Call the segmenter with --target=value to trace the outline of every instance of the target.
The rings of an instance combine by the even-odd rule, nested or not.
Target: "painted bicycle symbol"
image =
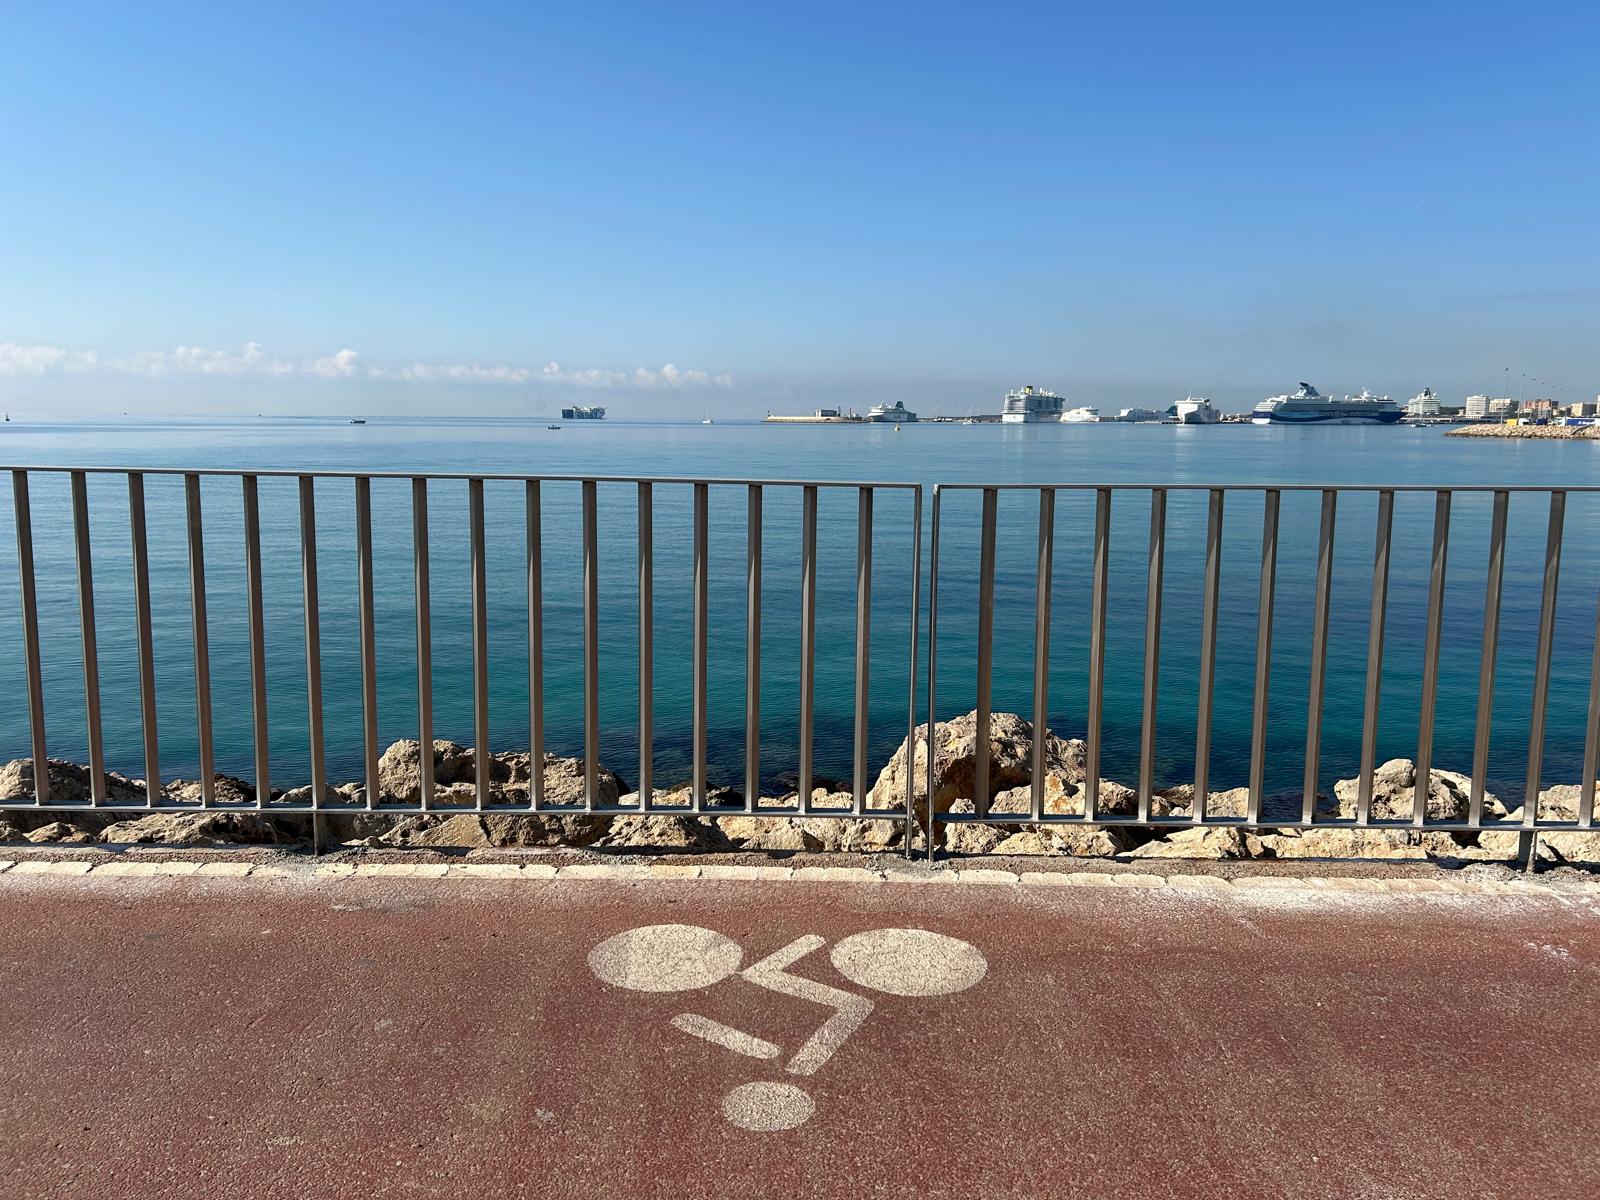
[[[588,956],[589,967],[602,982],[629,990],[651,993],[678,993],[708,988],[736,975],[757,986],[834,1010],[788,1058],[783,1070],[801,1078],[815,1074],[874,1010],[874,999],[791,972],[790,968],[828,943],[822,936],[804,935],[741,970],[745,950],[733,939],[709,929],[678,923],[633,928],[601,942]],[[884,928],[849,935],[834,944],[828,957],[839,974],[864,989],[893,996],[926,997],[954,994],[972,987],[984,978],[988,965],[978,949],[959,939],[920,929]],[[814,1101],[802,1088],[790,1083],[763,1081],[739,1085],[724,1098],[723,1111],[730,1123],[750,1131],[795,1129],[815,1113]],[[673,1017],[672,1027],[745,1057],[770,1061],[782,1057],[783,1047],[690,1010]]]

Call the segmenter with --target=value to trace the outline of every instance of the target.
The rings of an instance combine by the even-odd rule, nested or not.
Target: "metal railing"
[[[911,508],[905,574],[909,594],[908,735],[914,735],[917,720],[922,486],[903,482],[817,482],[765,479],[195,470],[179,468],[11,467],[11,474],[20,585],[22,644],[35,790],[33,799],[0,799],[0,809],[187,811],[219,809],[314,814],[357,811],[727,815],[742,809],[711,796],[708,781],[709,515],[714,491],[745,493],[745,739],[742,811],[766,816],[857,817],[870,813],[910,822],[910,779],[901,811],[866,807],[870,785],[868,737],[875,494],[886,490],[908,495]],[[380,790],[372,489],[373,480],[410,481],[419,743],[428,748],[434,741],[434,685],[428,503],[430,483],[465,482],[468,494],[473,743],[478,749],[490,746],[489,632],[484,483],[522,484],[527,601],[530,778],[527,804],[492,804],[491,754],[476,753],[473,804],[439,804],[432,754],[419,754],[420,802],[396,803]],[[66,475],[70,482],[90,784],[89,803],[66,803],[50,795],[30,475]],[[99,475],[126,477],[146,800],[138,806],[108,800],[87,479]],[[236,480],[241,492],[255,799],[245,804],[217,799],[201,484],[204,476]],[[184,491],[200,793],[199,803],[175,800],[162,786],[145,483],[152,476],[181,477]],[[308,803],[272,800],[268,720],[267,652],[259,479],[296,481],[311,790]],[[319,595],[316,481],[354,481],[364,802],[353,806],[329,795],[323,695],[323,651]],[[659,805],[654,795],[655,684],[654,543],[655,487],[680,484],[692,489],[692,771],[688,804]],[[597,496],[602,487],[634,488],[637,496],[638,654],[638,802],[601,802],[600,544]],[[581,525],[583,800],[555,803],[546,794],[543,487],[554,483],[580,490]],[[817,677],[818,497],[823,490],[856,495],[856,533],[851,804],[818,806],[813,797]],[[800,617],[798,784],[792,804],[762,803],[761,713],[764,495],[780,489],[800,495]]]
[[[1408,828],[1446,831],[1593,828],[1597,760],[1600,756],[1600,623],[1590,666],[1582,777],[1575,819],[1544,819],[1538,811],[1567,494],[1595,494],[1600,489],[1575,487],[1109,484],[1050,485],[937,484],[932,492],[927,683],[927,708],[937,722],[941,527],[950,493],[979,494],[975,694],[975,784],[970,811],[935,813],[933,823],[991,822],[1009,825],[1282,828]],[[1432,774],[1452,497],[1464,494],[1492,496],[1468,814],[1461,820],[1430,818],[1426,810]],[[1372,814],[1396,494],[1430,495],[1434,500],[1412,806],[1406,820],[1381,820]],[[991,742],[998,507],[1002,494],[1037,493],[1030,802],[1027,812],[991,812]],[[1484,806],[1506,557],[1508,509],[1513,495],[1548,498],[1522,818],[1515,822],[1486,822]],[[1359,766],[1353,819],[1318,814],[1336,518],[1341,494],[1376,496],[1377,506],[1368,620]],[[1192,801],[1186,814],[1156,812],[1157,708],[1169,494],[1203,495],[1206,503]],[[1320,496],[1304,759],[1297,817],[1267,814],[1268,717],[1282,497],[1296,492]],[[1247,798],[1242,816],[1208,812],[1224,517],[1228,496],[1256,494],[1262,497]],[[1051,627],[1057,496],[1093,497],[1087,694],[1081,812],[1046,812],[1046,731],[1050,716]],[[1148,496],[1140,734],[1135,811],[1125,815],[1100,810],[1107,647],[1108,584],[1113,500]],[[937,793],[936,754],[925,763],[927,795]],[[937,840],[930,829],[929,856]]]
[[[1539,804],[1567,500],[1600,488],[1157,484],[935,485],[932,495],[925,698],[919,694],[923,486],[911,483],[645,477],[194,470],[181,468],[5,467],[12,480],[20,593],[21,640],[35,795],[1,800],[0,809],[183,811],[218,809],[314,814],[357,811],[824,816],[890,816],[905,822],[907,852],[916,820],[914,755],[907,756],[905,797],[875,797],[870,809],[869,709],[876,493],[896,492],[910,499],[904,581],[909,589],[907,747],[917,745],[919,698],[927,703],[929,744],[937,744],[941,530],[949,495],[976,493],[975,781],[970,811],[926,814],[929,855],[945,823],[1237,828],[1592,829],[1600,741],[1600,636],[1588,674],[1582,779],[1574,818],[1548,819]],[[484,485],[521,485],[526,582],[529,778],[527,803],[495,803],[490,753],[476,754],[472,804],[441,803],[430,753],[419,754],[419,800],[398,803],[379,787],[379,693],[372,481],[409,482],[418,742],[434,742],[434,650],[429,511],[430,484],[466,486],[473,745],[490,747],[489,593]],[[65,476],[69,485],[90,794],[87,804],[50,796],[30,475]],[[1429,816],[1453,499],[1467,495],[1489,503],[1469,804],[1464,818]],[[125,479],[145,796],[140,806],[108,798],[100,665],[88,482],[97,475]],[[1411,812],[1401,820],[1373,814],[1396,496],[1433,499]],[[306,801],[273,800],[260,487],[260,479],[293,481],[296,491],[310,790]],[[236,481],[240,498],[254,800],[242,803],[218,798],[202,481]],[[182,482],[199,782],[199,802],[177,799],[163,789],[157,705],[155,627],[145,485],[150,476]],[[1001,497],[1037,496],[1032,546],[1032,746],[1027,811],[991,812],[991,746]],[[1487,820],[1485,806],[1512,496],[1521,510],[1542,497],[1544,545],[1532,669],[1525,804],[1517,822]],[[318,571],[317,480],[347,480],[353,488],[363,792],[355,804],[329,792]],[[1366,627],[1359,760],[1352,817],[1318,811],[1340,496],[1376,503]],[[634,803],[601,799],[600,490],[630,488],[636,499],[638,785]],[[819,492],[854,493],[856,499],[850,804],[815,804]],[[577,489],[580,528],[582,800],[552,801],[545,785],[545,486]],[[799,495],[799,632],[797,779],[793,803],[762,803],[763,500],[774,491]],[[656,801],[656,487],[669,485],[691,492],[690,775],[687,805]],[[1159,804],[1158,706],[1169,545],[1169,499],[1205,500],[1192,773],[1186,813]],[[1241,814],[1210,811],[1226,511],[1241,493],[1260,500],[1246,796]],[[1290,495],[1318,499],[1299,811],[1286,813],[1267,787],[1281,511]],[[1092,501],[1081,812],[1046,811],[1053,619],[1064,607],[1055,595],[1058,498]],[[1147,498],[1136,790],[1130,811],[1102,811],[1113,515],[1137,497]],[[709,786],[712,495],[744,492],[744,736],[742,808]],[[928,798],[938,794],[938,754],[927,754],[922,771]]]

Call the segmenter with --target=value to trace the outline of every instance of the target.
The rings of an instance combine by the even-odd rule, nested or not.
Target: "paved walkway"
[[[1600,896],[1389,894],[1303,887],[1225,888],[764,881],[263,876],[88,875],[0,874],[0,1194],[9,1197],[611,1197],[615,1196],[1310,1197],[1582,1196],[1600,1193]]]

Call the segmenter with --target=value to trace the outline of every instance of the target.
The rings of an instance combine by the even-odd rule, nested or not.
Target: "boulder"
[[[23,835],[28,842],[39,844],[76,844],[91,843],[95,841],[95,835],[74,825],[59,821],[53,821],[37,827]]]
[[[1182,784],[1157,792],[1152,798],[1151,812],[1155,816],[1187,816],[1191,814],[1194,792],[1193,784]],[[1239,787],[1209,794],[1206,807],[1207,815],[1213,817],[1244,818],[1248,813],[1249,788]]]
[[[107,843],[180,845],[187,844],[274,844],[280,841],[280,832],[273,821],[257,813],[212,809],[185,813],[159,812],[110,825],[102,832],[100,840]]]
[[[1191,829],[1181,829],[1135,848],[1131,853],[1135,857],[1218,860],[1252,858],[1262,849],[1259,838],[1240,829],[1195,827]]]
[[[1374,820],[1411,820],[1413,813],[1416,767],[1412,759],[1399,758],[1386,761],[1374,769],[1371,815]],[[1430,773],[1425,812],[1428,820],[1465,820],[1470,813],[1470,777],[1459,773],[1434,769]],[[1352,819],[1356,818],[1359,780],[1354,778],[1336,781],[1333,801],[1319,797],[1318,813],[1322,816]],[[1498,819],[1507,816],[1507,810],[1498,798],[1486,791],[1482,810],[1486,819]]]
[[[820,850],[824,848],[824,840],[807,831],[810,823],[782,817],[767,817],[756,815],[736,815],[715,817],[717,827],[734,848],[742,850],[792,852]]]
[[[936,812],[947,811],[957,799],[969,799],[974,795],[976,776],[976,711],[938,724],[936,753],[937,787],[933,807]],[[1031,723],[1013,713],[992,713],[990,721],[990,790],[993,795],[1031,782],[1034,733]],[[909,757],[907,742],[903,741],[880,773],[868,797],[868,806],[878,808],[904,807],[909,769],[913,800],[924,817],[927,804],[926,774],[928,729],[925,724],[917,729]],[[1084,744],[1080,741],[1063,739],[1045,731],[1045,771],[1061,773],[1063,784],[1083,782]]]
[[[86,766],[52,758],[47,760],[49,795],[51,802],[89,803],[91,799],[91,773]],[[34,773],[32,759],[17,759],[0,766],[0,799],[13,800],[34,798]],[[104,775],[107,802],[115,804],[139,804],[146,800],[143,782],[109,771]]]
[[[1427,853],[1416,830],[1333,828],[1300,829],[1262,833],[1258,839],[1265,857],[1290,858],[1370,859],[1426,859]]]
[[[609,827],[593,844],[608,847],[672,848],[714,852],[731,850],[733,846],[713,820],[705,817],[652,813],[613,817]]]
[[[256,797],[255,786],[234,776],[216,775],[213,782],[215,802],[219,804],[254,804]],[[174,780],[163,787],[163,795],[170,801],[200,805],[203,799],[201,781]]]

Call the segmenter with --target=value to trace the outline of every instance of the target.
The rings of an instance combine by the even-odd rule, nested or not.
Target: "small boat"
[[[707,417],[700,423],[703,425],[713,425],[714,423],[713,419]]]
[[[349,424],[353,425],[364,425],[367,423],[366,419],[360,418],[351,418]]]
[[[546,426],[547,430],[558,431],[562,428],[559,424],[550,424]]]

